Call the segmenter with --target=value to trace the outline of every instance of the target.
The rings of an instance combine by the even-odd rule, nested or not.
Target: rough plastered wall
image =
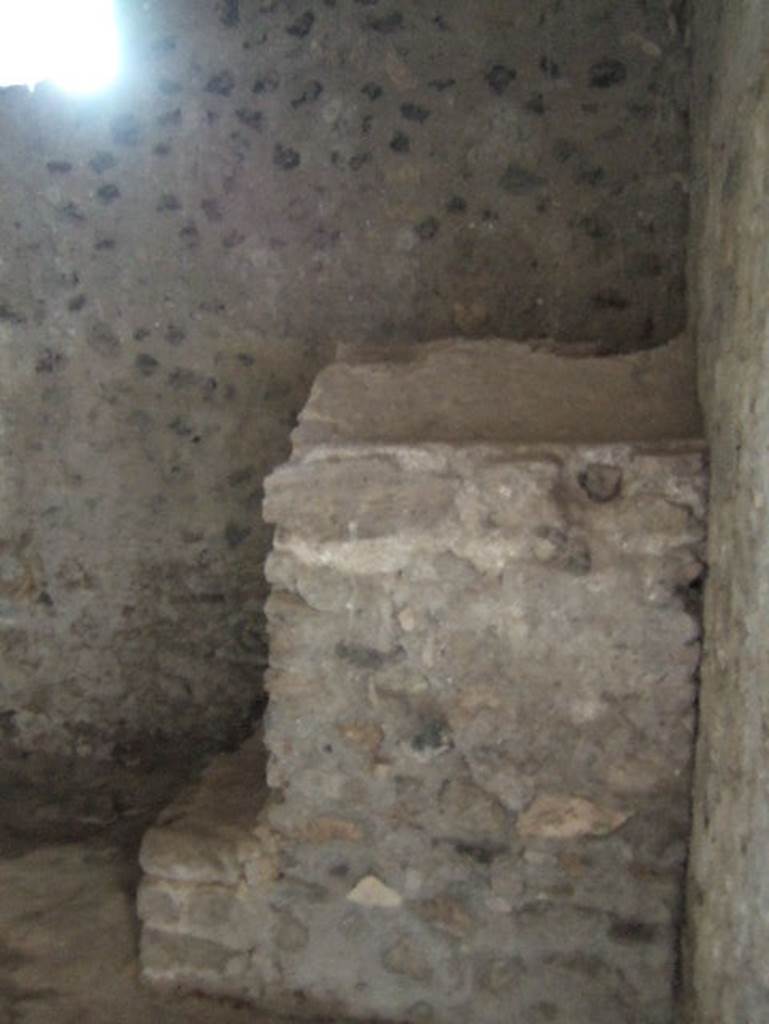
[[[104,754],[174,740],[217,744],[236,739],[258,699],[262,649],[262,561],[269,538],[260,516],[261,478],[287,451],[288,431],[313,376],[338,341],[413,342],[444,335],[555,336],[563,341],[591,341],[607,352],[662,343],[683,325],[687,61],[678,2],[655,0],[520,3],[386,0],[172,0],[122,4],[127,74],[113,93],[88,100],[65,98],[49,88],[0,92],[0,405],[2,409],[0,543],[0,720],[5,738],[16,749]]]
[[[696,102],[694,219],[692,245],[693,325],[700,348],[701,386],[712,453],[712,484],[709,552],[710,572],[705,615],[706,654],[703,668],[694,835],[690,871],[688,972],[690,985],[689,1019],[694,1024],[758,1024],[769,1020],[769,873],[766,853],[769,842],[769,644],[769,388],[769,65],[769,7],[761,0],[700,0],[696,8],[694,97]]]

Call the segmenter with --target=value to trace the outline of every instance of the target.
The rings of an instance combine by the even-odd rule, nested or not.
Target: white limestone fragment
[[[621,811],[599,806],[584,798],[568,795],[546,794],[536,798],[527,810],[519,817],[519,833],[523,836],[557,839],[566,839],[589,835],[606,835],[616,830],[627,820],[630,815]]]
[[[347,895],[348,900],[362,906],[375,907],[390,909],[400,907],[403,901],[399,893],[386,885],[374,876],[367,876],[360,880],[357,884]]]

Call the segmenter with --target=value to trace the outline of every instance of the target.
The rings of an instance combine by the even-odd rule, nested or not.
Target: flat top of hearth
[[[695,362],[692,344],[683,336],[660,348],[621,356],[595,356],[541,342],[451,339],[392,349],[349,346],[340,350],[337,362],[320,372],[293,436],[295,450],[318,444],[362,442],[393,444],[409,443],[546,442],[591,444],[695,439],[703,435],[697,399]]]

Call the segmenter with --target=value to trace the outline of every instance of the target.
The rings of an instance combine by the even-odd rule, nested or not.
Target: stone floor
[[[275,1021],[250,1008],[193,996],[179,997],[148,991],[139,980],[137,953],[138,925],[135,914],[135,892],[139,877],[138,844],[147,825],[181,780],[167,774],[136,778],[131,798],[126,798],[126,780],[103,779],[82,790],[61,789],[57,791],[24,782],[4,770],[0,786],[0,1024],[207,1024],[270,1024]],[[123,798],[115,801],[116,788]]]

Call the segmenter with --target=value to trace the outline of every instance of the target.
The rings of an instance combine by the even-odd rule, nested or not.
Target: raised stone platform
[[[267,571],[271,582],[267,800],[259,783],[259,740],[214,765],[196,796],[170,811],[145,838],[140,904],[144,974],[151,981],[248,999],[270,1010],[415,1024],[540,1024],[670,1024],[673,1018],[677,926],[689,821],[689,784],[699,632],[696,602],[704,527],[704,457],[683,344],[633,357],[573,360],[506,342],[450,342],[426,346],[404,361],[339,363],[322,373],[295,436],[294,456],[268,480],[264,515],[278,527]]]

